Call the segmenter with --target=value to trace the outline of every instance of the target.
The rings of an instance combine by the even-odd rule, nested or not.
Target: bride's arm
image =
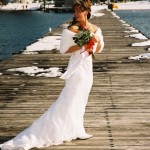
[[[68,53],[72,53],[77,51],[81,49],[81,47],[77,45],[76,45],[69,47],[69,49],[65,52]],[[73,25],[69,27],[68,26],[68,30],[69,30],[74,33],[78,33],[79,32],[78,27],[79,26]]]
[[[95,38],[97,42],[97,44],[96,49],[94,53],[99,53],[97,52],[101,53],[100,52],[99,50],[101,49],[101,43],[99,37],[95,36]]]
[[[72,53],[77,51],[81,49],[81,47],[75,44],[72,38],[73,38],[74,35],[79,32],[78,29],[78,27],[76,26],[70,26],[69,28],[64,30],[62,34],[60,48],[60,52],[63,53]]]
[[[72,53],[77,51],[81,49],[82,48],[77,45],[73,45],[75,46],[71,46],[65,53]]]
[[[82,48],[77,45],[73,45],[75,46],[71,46],[65,53],[72,53],[77,51],[81,49]],[[100,51],[99,51],[101,48],[101,42],[98,36],[96,36],[94,37],[97,43],[96,49],[94,53],[100,53]],[[86,45],[86,44],[85,43],[85,45]]]
[[[104,46],[104,42],[103,37],[101,30],[102,29],[98,29],[98,31],[96,35],[95,34],[95,39],[97,42],[97,44],[96,49],[94,53],[99,53],[103,50]]]

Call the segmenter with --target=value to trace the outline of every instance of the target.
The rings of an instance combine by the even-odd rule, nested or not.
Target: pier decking
[[[87,106],[85,116],[85,126],[87,132],[94,135],[94,137],[88,140],[74,140],[68,143],[65,143],[59,146],[54,146],[47,148],[42,149],[44,150],[121,150],[150,150],[150,78],[150,60],[142,60],[138,61],[126,59],[130,56],[134,56],[146,52],[144,47],[131,47],[130,44],[134,42],[143,41],[141,40],[123,36],[130,34],[124,31],[128,30],[119,20],[112,15],[110,11],[104,10],[105,15],[102,17],[95,17],[90,21],[102,28],[105,41],[105,48],[101,54],[97,54],[93,69],[94,75],[94,82]],[[45,68],[56,67],[54,66],[65,68],[69,59],[70,54],[65,54],[63,55],[56,51],[42,51],[38,54],[30,55],[20,54],[16,54],[12,57],[0,63],[0,73],[3,73],[0,77],[0,143],[10,139],[27,127],[46,110],[56,100],[60,93],[60,92],[64,85],[64,81],[58,78],[34,77],[20,74],[17,72],[8,72],[7,69],[21,67],[36,66]],[[55,35],[61,33],[62,29],[61,27],[56,29],[51,33]],[[35,147],[33,150],[37,150]]]

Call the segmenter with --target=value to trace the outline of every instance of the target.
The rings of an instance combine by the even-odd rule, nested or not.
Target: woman
[[[84,127],[83,122],[83,118],[90,90],[91,90],[93,80],[92,65],[92,56],[88,54],[91,49],[87,49],[87,43],[83,47],[79,46],[74,42],[73,37],[80,32],[79,30],[79,26],[82,25],[82,28],[87,29],[93,34],[93,38],[95,42],[92,50],[94,53],[98,53],[102,50],[104,45],[102,36],[101,31],[98,27],[90,23],[88,20],[90,16],[91,6],[91,2],[88,0],[80,0],[75,2],[74,7],[74,18],[71,24],[68,28],[63,30],[60,49],[60,53],[72,53],[69,63],[67,71],[59,78],[61,78],[66,80],[65,86],[60,94],[60,95],[56,102],[52,104],[52,106],[38,119],[28,128],[20,133],[15,138],[0,145],[2,150],[28,150],[34,147],[40,148],[47,147],[53,145],[57,145],[61,144],[65,141],[70,141],[73,139],[87,139],[92,137],[92,135],[86,133]]]

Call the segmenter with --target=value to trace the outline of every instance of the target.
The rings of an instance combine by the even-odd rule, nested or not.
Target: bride
[[[92,55],[89,55],[89,52],[91,52],[91,48],[87,49],[88,44],[87,43],[82,46],[78,46],[73,39],[76,34],[80,33],[79,29],[82,24],[82,28],[88,30],[93,34],[94,44],[92,48],[93,53],[100,53],[104,46],[103,37],[100,29],[95,25],[91,24],[88,20],[90,17],[91,8],[91,4],[90,0],[77,0],[74,4],[73,8],[74,12],[74,17],[68,28],[64,29],[62,33],[60,48],[61,53],[72,53],[67,70],[60,78],[65,80],[65,86],[62,90],[59,97],[46,112],[29,127],[20,133],[12,139],[0,145],[1,150],[28,150],[34,147],[40,148],[47,147],[54,145],[58,145],[63,143],[65,141],[70,141],[73,139],[87,139],[92,137],[92,135],[86,133],[84,126],[83,119],[88,98],[92,85],[93,81],[92,60]]]

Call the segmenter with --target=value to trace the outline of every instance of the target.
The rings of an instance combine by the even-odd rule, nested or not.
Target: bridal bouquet
[[[80,32],[73,37],[73,39],[76,44],[81,47],[84,46],[85,50],[83,52],[87,51],[90,56],[92,53],[92,58],[95,59],[93,52],[93,47],[96,41],[93,35],[95,34],[92,34],[89,30],[84,28],[81,26],[79,26],[79,30]]]

